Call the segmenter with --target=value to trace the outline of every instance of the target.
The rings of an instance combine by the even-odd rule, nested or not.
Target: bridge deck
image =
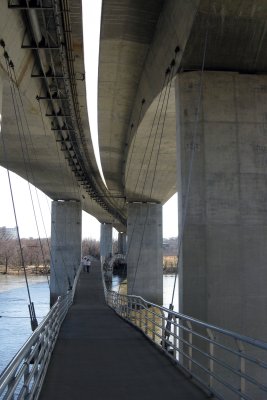
[[[133,400],[182,399],[206,399],[205,395],[179,372],[164,355],[159,352],[140,332],[118,317],[111,309],[106,306],[104,299],[99,264],[92,266],[90,274],[82,273],[77,288],[75,301],[62,325],[58,340],[52,356],[51,361],[39,400],[59,400],[90,399],[97,400],[114,399]]]

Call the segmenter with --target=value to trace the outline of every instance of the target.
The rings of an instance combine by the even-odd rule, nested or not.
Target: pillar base
[[[128,210],[128,218],[127,231],[128,239],[127,270],[128,294],[138,295],[151,302],[161,305],[163,304],[163,264],[162,241],[162,206],[158,204],[140,203],[130,203]]]
[[[81,204],[77,201],[52,201],[52,208],[51,241],[51,260],[50,283],[50,303],[52,306],[59,296],[65,295],[68,289],[72,286],[75,276],[75,274],[80,264],[81,258]]]

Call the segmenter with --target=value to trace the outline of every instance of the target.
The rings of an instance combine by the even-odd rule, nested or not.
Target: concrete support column
[[[3,83],[1,73],[0,74],[0,133],[1,135],[2,127],[2,122],[3,118],[2,113],[2,105],[3,99],[2,101],[3,95]],[[1,146],[2,148],[2,144],[1,142]]]
[[[73,282],[75,275],[75,273],[79,266],[81,258],[81,204],[77,201],[52,201],[51,244],[51,267],[50,290],[50,301],[51,305],[54,303],[59,295],[64,295]]]
[[[127,238],[126,233],[121,233],[121,231],[118,235],[118,253],[121,254],[126,255],[127,247],[126,238],[126,236]]]
[[[176,82],[178,186],[180,221],[184,210],[191,154],[194,158],[191,185],[183,244],[183,256],[180,262],[180,296],[181,312],[216,325],[267,341],[267,323],[266,316],[267,293],[266,289],[267,275],[266,261],[267,257],[267,137],[266,122],[267,76],[246,75],[228,72],[204,72],[203,91],[199,98],[200,82],[200,72],[180,74]],[[197,110],[200,103],[199,118],[196,128]],[[197,128],[195,140],[192,142],[193,132]]]
[[[128,294],[138,295],[149,301],[162,305],[163,301],[163,272],[162,233],[162,206],[159,204],[137,203],[130,203],[128,209],[128,214],[127,233],[128,237],[127,270]]]
[[[101,224],[100,243],[100,250],[101,264],[103,264],[106,258],[110,257],[112,254],[112,224],[107,223],[103,223]]]
[[[2,132],[3,126],[3,79],[0,71],[0,154],[1,160],[4,160],[6,164],[7,159],[6,161],[7,156],[8,155],[4,154],[4,143],[3,143],[5,140],[3,130]],[[3,134],[3,138],[2,136]],[[8,167],[7,165],[6,167]]]

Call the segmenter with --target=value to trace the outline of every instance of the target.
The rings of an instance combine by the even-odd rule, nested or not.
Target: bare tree
[[[91,255],[97,258],[101,257],[100,256],[100,242],[95,239],[87,238],[82,241],[82,255]]]
[[[50,240],[44,239],[35,239],[32,238],[28,239],[21,239],[21,244],[23,255],[24,265],[29,266],[33,265],[36,266],[36,270],[40,265],[44,265],[46,272],[50,263]],[[22,265],[22,256],[20,251],[20,247],[16,239],[0,239],[0,263],[5,266],[5,273],[7,273],[8,266],[16,266],[20,269]]]
[[[7,274],[8,268],[13,258],[14,254],[14,250],[16,247],[16,240],[12,239],[6,239],[2,238],[1,240],[0,238],[0,260],[1,264],[5,266],[5,269],[4,274]]]

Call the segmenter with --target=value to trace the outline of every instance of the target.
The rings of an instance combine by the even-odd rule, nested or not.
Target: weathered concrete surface
[[[3,150],[4,145],[2,133],[2,103],[3,87],[3,82],[2,75],[0,72],[0,146]]]
[[[109,189],[131,201],[147,201],[166,202],[176,191],[175,144],[175,113],[174,90],[169,97],[169,108],[166,112],[164,133],[162,131],[163,121],[165,112],[160,105],[158,114],[162,114],[160,122],[156,119],[151,133],[150,133],[158,103],[158,95],[166,84],[165,73],[167,68],[175,56],[175,49],[178,45],[181,49],[176,56],[176,64],[170,75],[175,75],[187,41],[197,8],[199,0],[187,2],[175,0],[167,1],[104,1],[103,5],[100,48],[99,71],[99,139],[101,158],[104,173]],[[124,206],[123,198],[120,205]],[[141,105],[144,98],[146,103]]]
[[[56,132],[51,132],[50,117],[45,117],[48,103],[41,102],[41,112],[35,97],[44,91],[43,79],[31,78],[35,66],[35,50],[21,48],[27,22],[20,10],[8,9],[6,1],[1,9],[0,22],[0,36],[5,42],[5,48],[14,64],[19,87],[28,121],[24,121],[24,136],[21,147],[7,76],[7,69],[2,48],[0,66],[5,76],[2,129],[5,138],[10,169],[27,178],[54,200],[77,200],[82,202],[82,208],[96,217],[101,222],[111,223],[120,231],[125,231],[125,220],[127,216],[127,201],[153,201],[163,203],[176,191],[174,90],[171,86],[167,111],[162,110],[158,129],[153,129],[150,136],[160,93],[166,88],[165,71],[175,57],[175,63],[171,76],[182,70],[200,69],[203,58],[203,51],[206,34],[208,38],[205,65],[205,69],[227,70],[254,73],[265,73],[267,64],[265,27],[266,3],[260,0],[215,0],[211,2],[207,0],[148,0],[104,0],[102,13],[99,74],[99,138],[102,163],[109,190],[105,188],[98,172],[92,146],[86,106],[85,77],[81,18],[82,14],[81,0],[69,0],[63,12],[71,27],[63,27],[64,45],[60,50],[69,52],[66,70],[66,82],[71,81],[71,94],[77,96],[68,100],[68,104],[75,103],[71,110],[79,123],[72,141],[68,142],[68,148],[78,146],[77,155],[70,167],[66,152],[66,143],[61,143]],[[73,174],[77,164],[82,165],[88,179],[92,180],[99,195],[98,199],[90,197],[77,172]],[[112,216],[105,208],[100,206],[101,202],[114,211]],[[7,165],[0,150],[0,164]],[[22,153],[27,154],[26,167]],[[58,72],[62,72],[59,68],[62,63],[57,63]],[[40,19],[41,29],[43,22],[41,14]],[[71,30],[71,38],[67,37]]]
[[[162,206],[159,204],[135,203],[129,204],[127,230],[128,239],[127,264],[127,270],[128,294],[138,295],[154,303],[162,305],[163,301],[163,261],[162,244],[163,240],[162,235]]]
[[[196,116],[199,100],[200,72],[179,74],[176,85],[177,101],[177,116],[178,173],[181,177],[178,188],[180,207],[184,210],[189,161],[193,150],[194,158],[191,186],[183,245],[183,256],[180,279],[180,289],[182,312],[208,322],[263,340],[267,340],[266,306],[267,296],[265,285],[267,278],[266,262],[267,256],[267,178],[266,165],[267,161],[266,128],[267,77],[234,73],[212,72],[205,72],[203,78],[203,91],[200,102],[199,121],[196,127]],[[191,142],[194,129],[197,129],[194,143]],[[182,211],[178,217],[182,219]]]
[[[51,268],[50,291],[50,303],[53,304],[59,295],[65,294],[69,287],[73,282],[75,274],[80,264],[81,258],[81,206],[80,202],[74,201],[52,201],[52,208],[51,235]]]
[[[50,112],[51,103],[43,100],[38,103],[36,96],[47,94],[43,78],[31,77],[32,73],[40,72],[36,61],[35,50],[21,47],[23,40],[29,41],[29,35],[24,34],[29,25],[23,11],[16,9],[8,9],[8,2],[2,2],[0,17],[0,37],[5,43],[5,49],[0,46],[0,68],[4,83],[3,94],[2,133],[5,141],[6,157],[1,146],[0,151],[0,164],[15,172],[32,183],[54,200],[76,200],[82,202],[82,208],[93,215],[101,222],[113,222],[115,226],[120,224],[116,218],[100,206],[100,203],[91,197],[73,170],[76,164],[70,166],[65,146],[79,145],[79,162],[83,163],[87,175],[94,183],[100,197],[100,201],[107,202],[114,208],[113,200],[108,198],[106,189],[99,174],[95,159],[88,120],[85,88],[82,25],[82,14],[81,1],[69,0],[65,10],[70,20],[70,28],[65,26],[65,32],[71,31],[71,40],[64,39],[64,47],[60,50],[64,51],[67,45],[73,69],[69,70],[65,65],[65,74],[67,85],[72,81],[71,94],[77,92],[77,102],[72,114],[78,116],[79,126],[71,143],[65,143],[57,131],[51,131],[51,118],[45,115]],[[17,85],[14,83],[15,79],[13,75],[11,83],[8,78],[8,70],[4,56],[5,50],[14,64],[14,71],[16,75]],[[11,86],[14,91],[16,102],[20,111],[17,110],[17,116],[22,115],[22,123],[16,119],[11,93]],[[61,75],[62,63],[56,62],[54,66],[56,69],[55,73]],[[48,33],[42,30],[46,39],[55,34],[52,30]],[[19,89],[23,105],[22,109],[19,95],[17,89]],[[63,103],[60,103],[62,113],[64,114]],[[74,101],[70,98],[67,107]],[[41,14],[40,23],[41,27],[43,23]],[[40,17],[40,11],[35,14]],[[39,50],[43,55],[45,50]],[[55,83],[61,84],[62,80]],[[50,57],[47,57],[47,65]],[[67,123],[71,124],[68,118]],[[54,55],[57,50],[53,50]]]
[[[181,71],[200,70],[203,60],[204,46],[207,35],[207,46],[205,56],[205,70],[238,71],[245,73],[262,73],[267,71],[265,23],[267,10],[265,2],[258,0],[231,1],[225,0],[202,0],[188,1],[168,0],[163,2],[117,1],[103,0],[103,8],[100,49],[99,80],[99,138],[102,164],[108,186],[116,195],[125,196],[128,201],[154,201],[164,203],[176,191],[174,90],[170,91],[169,106],[166,112],[165,125],[161,141],[160,134],[163,122],[161,118],[160,129],[156,130],[157,120],[153,123],[155,116],[160,93],[164,87],[165,71],[175,56],[175,48],[179,46],[175,61],[174,74]],[[120,204],[118,199],[118,207],[124,207],[124,198]],[[157,168],[154,167],[157,158]],[[145,102],[142,107],[143,98]]]
[[[146,400],[179,399],[188,400],[203,399],[207,397],[178,371],[165,356],[146,340],[142,334],[117,316],[104,302],[102,283],[100,273],[100,263],[92,265],[90,274],[82,273],[77,288],[74,304],[71,308],[63,324],[52,356],[51,361],[39,400],[71,400],[76,399],[85,400],[90,398],[96,400],[114,399],[123,400]]]
[[[267,15],[267,2],[260,0],[242,0],[241,2],[237,0],[215,0],[211,2],[208,0],[200,0],[199,4],[181,63],[181,69],[189,71],[201,69],[205,39],[206,33],[208,36],[207,48],[205,60],[205,69],[212,70],[238,71],[244,73],[259,73],[266,72],[267,58],[265,50],[267,43],[267,39],[265,33],[265,23]]]

